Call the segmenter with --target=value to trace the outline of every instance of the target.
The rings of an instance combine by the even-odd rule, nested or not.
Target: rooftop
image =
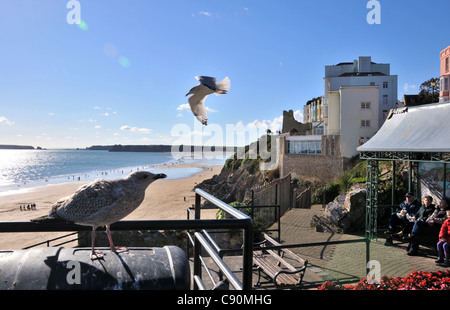
[[[447,136],[450,131],[450,124],[448,121],[450,117],[450,102],[446,102],[410,107],[399,108],[391,110],[385,122],[378,132],[367,142],[356,149],[360,152],[399,152],[446,153],[450,152],[450,141]]]

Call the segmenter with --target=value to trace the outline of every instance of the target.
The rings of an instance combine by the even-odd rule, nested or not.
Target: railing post
[[[370,260],[370,246],[371,240],[367,238],[364,239],[366,239],[365,243],[366,247],[366,275],[370,272],[369,268],[367,267]]]
[[[201,246],[200,242],[194,234],[194,260],[193,264],[194,272],[194,276],[199,276],[197,277],[201,278],[201,262],[200,258],[201,250]],[[195,195],[195,208],[194,212],[195,220],[197,220],[201,218],[200,210],[201,202],[201,197],[197,192]],[[197,233],[200,230],[196,230]],[[196,285],[195,283],[194,281],[194,285]],[[194,289],[196,289],[195,286]]]
[[[252,274],[253,256],[253,224],[251,220],[249,220],[244,231],[243,257],[243,290],[252,290],[252,278],[253,272]]]

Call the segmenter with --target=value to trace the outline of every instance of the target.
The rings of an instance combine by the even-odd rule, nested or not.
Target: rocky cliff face
[[[331,202],[326,207],[322,215],[312,219],[311,226],[315,226],[318,231],[326,231],[330,229],[333,231],[347,233],[361,231],[365,229],[366,194],[366,190],[364,186],[360,186],[358,185],[351,189],[347,192],[339,195]]]
[[[216,175],[212,178],[204,181],[196,186],[195,188],[199,188],[213,195],[224,202],[229,203],[236,201],[247,203],[251,202],[251,188],[258,186],[264,183],[264,176],[255,162],[239,160],[231,159],[233,160],[227,160],[219,175]]]
[[[266,139],[262,145],[270,145],[271,136],[264,136],[258,141],[253,143],[246,147],[243,158],[238,158],[238,152],[232,157],[227,160],[220,174],[197,185],[196,188],[202,189],[223,201],[229,203],[236,201],[247,203],[251,203],[251,189],[262,185],[266,182],[278,177],[277,173],[278,169],[270,171],[260,171],[260,165],[264,164],[261,158],[251,159],[256,156],[250,155],[255,149],[259,151],[261,139]]]

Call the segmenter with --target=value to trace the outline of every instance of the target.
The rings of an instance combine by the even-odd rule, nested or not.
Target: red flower
[[[322,284],[318,289],[321,290],[392,290],[450,290],[450,270],[444,270],[446,271],[427,272],[419,271],[415,271],[403,278],[399,277],[394,279],[383,275],[379,284],[370,284],[367,282],[367,278],[361,279],[355,286],[351,285],[340,285],[328,281]]]

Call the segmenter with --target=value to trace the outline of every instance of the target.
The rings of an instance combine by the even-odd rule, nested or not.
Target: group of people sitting
[[[421,205],[412,193],[406,193],[405,199],[391,215],[389,221],[389,226],[386,232],[386,240],[385,245],[392,245],[393,236],[409,239],[409,244],[407,250],[407,255],[418,255],[419,245],[422,239],[426,236],[437,236],[439,239],[437,244],[438,258],[435,262],[446,266],[450,266],[449,260],[450,256],[450,215],[449,200],[446,198],[442,199],[437,207],[433,203],[433,198],[430,196],[425,196]]]

